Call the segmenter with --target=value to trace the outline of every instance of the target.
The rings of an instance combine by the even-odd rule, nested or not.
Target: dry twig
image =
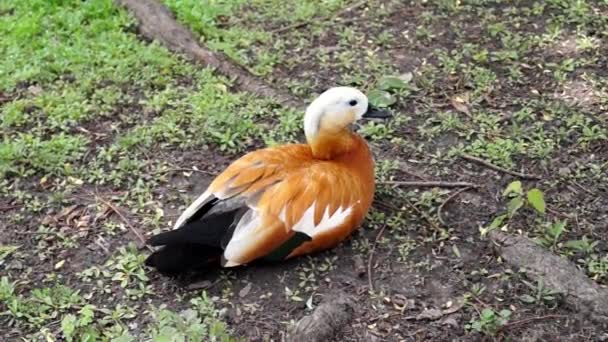
[[[378,182],[378,184],[389,185],[394,185],[410,187],[432,187],[453,188],[458,187],[475,188],[479,188],[480,185],[468,182],[458,182],[436,181],[384,181],[382,182]]]
[[[218,175],[214,173],[209,171],[201,170],[192,168],[180,167],[175,167],[177,168],[172,168],[160,171],[161,174],[173,172],[193,172],[203,174],[214,177]]]
[[[527,174],[515,171],[509,170],[493,164],[484,160],[467,154],[460,155],[460,157],[468,161],[476,163],[496,171],[512,175],[523,179],[538,180],[543,179],[539,175]]]
[[[500,330],[504,330],[504,329],[527,324],[536,321],[551,319],[561,319],[568,318],[568,316],[563,315],[551,314],[549,315],[540,316],[536,317],[532,317],[516,321],[510,322],[501,327]]]
[[[441,233],[445,232],[445,230],[437,225],[436,223],[432,221],[430,217],[417,208],[413,203],[406,199],[404,199],[407,205],[412,209],[419,215],[423,217],[432,227],[432,228]]]
[[[445,205],[456,197],[460,194],[466,191],[472,189],[469,187],[465,187],[455,192],[448,197],[438,208],[437,212],[437,216],[442,225],[446,226],[446,224],[443,219],[441,214],[443,209]]]
[[[103,203],[119,216],[122,221],[123,221],[136,237],[139,241],[139,248],[146,246],[150,251],[154,251],[151,247],[146,244],[146,240],[144,236],[137,228],[133,226],[127,218],[121,213],[119,209],[108,201],[99,196],[96,196],[97,199]]]
[[[374,292],[373,278],[372,271],[372,265],[375,249],[387,226],[387,224],[384,224],[377,235],[372,246],[368,260],[367,269],[368,277],[369,291]]]

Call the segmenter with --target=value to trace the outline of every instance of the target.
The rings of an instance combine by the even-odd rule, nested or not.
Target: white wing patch
[[[191,217],[201,208],[207,203],[209,199],[213,196],[220,200],[226,199],[226,195],[220,191],[215,193],[211,193],[208,189],[201,195],[192,203],[187,208],[180,216],[174,225],[173,229],[177,229],[181,227],[187,219]]]
[[[257,211],[252,209],[246,212],[237,225],[231,239],[225,248],[223,256],[227,261],[224,267],[230,267],[240,265],[232,261],[238,259],[242,252],[247,249],[247,246],[252,243],[251,235],[251,231],[260,225],[262,220],[262,215]]]
[[[208,191],[206,191],[201,195],[192,203],[187,208],[180,216],[174,225],[173,229],[177,229],[181,227],[185,221],[196,213],[205,204],[212,194]]]
[[[318,225],[315,226],[314,219],[316,200],[303,214],[299,221],[293,225],[292,230],[306,234],[312,238],[319,234],[329,231],[345,222],[352,212],[352,207],[345,208],[339,207],[330,217],[329,212],[329,206],[326,207],[322,218]]]

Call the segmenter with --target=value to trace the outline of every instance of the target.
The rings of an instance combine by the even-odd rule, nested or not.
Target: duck
[[[337,86],[323,92],[306,107],[303,122],[306,143],[292,143],[262,148],[245,154],[234,161],[211,181],[206,190],[183,211],[171,230],[154,235],[146,241],[155,250],[145,261],[146,265],[166,274],[176,274],[207,269],[212,263],[226,268],[249,264],[261,260],[277,262],[333,248],[346,239],[362,224],[372,204],[375,190],[374,158],[368,143],[353,129],[357,121],[366,118],[388,119],[392,116],[389,111],[371,106],[366,95],[355,87]]]

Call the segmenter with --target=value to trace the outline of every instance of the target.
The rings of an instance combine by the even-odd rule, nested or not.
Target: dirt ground
[[[269,142],[302,139],[298,112],[283,116],[285,109],[238,95],[217,107],[236,116],[255,110],[263,111],[236,123],[196,118],[196,106],[207,107],[196,95],[212,89],[190,73],[203,68],[184,60],[169,68],[171,91],[162,78],[139,90],[137,83],[115,85],[125,98],[112,102],[102,115],[83,120],[65,130],[91,139],[82,155],[70,162],[75,171],[54,173],[15,159],[33,172],[5,172],[0,201],[0,270],[7,283],[0,286],[0,322],[8,340],[43,338],[35,333],[44,327],[54,338],[63,339],[65,314],[81,315],[82,306],[94,305],[95,317],[105,322],[95,327],[101,341],[126,331],[137,340],[163,324],[151,307],[165,307],[179,313],[204,291],[214,308],[212,315],[232,336],[249,341],[281,341],[290,327],[325,298],[339,292],[354,298],[353,320],[333,340],[339,341],[605,341],[608,327],[563,302],[561,295],[526,277],[522,271],[504,262],[483,232],[502,214],[510,214],[494,227],[533,238],[552,252],[570,260],[602,287],[608,286],[608,117],[606,113],[608,4],[600,1],[402,1],[336,2],[335,8],[318,7],[320,13],[290,22],[280,15],[286,11],[297,17],[303,9],[293,2],[256,1],[241,6],[238,13],[217,14],[209,45],[232,55],[277,88],[286,88],[305,103],[316,93],[337,84],[352,84],[369,91],[379,88],[383,77],[397,74],[406,86],[385,89],[396,101],[388,106],[396,117],[389,123],[365,123],[361,128],[376,154],[378,187],[373,208],[363,226],[348,241],[330,251],[277,264],[257,264],[172,280],[140,265],[148,250],[124,247],[139,242],[133,231],[147,236],[169,227],[188,203],[235,157]],[[515,180],[521,180],[524,192],[535,187],[542,191],[547,210],[541,215],[529,201],[515,211],[502,191]],[[41,80],[0,87],[0,105],[7,114],[10,104],[36,97],[36,86],[48,89]],[[45,140],[58,129],[38,127],[36,122],[51,105],[31,106],[28,122],[2,128],[7,140],[28,130]],[[51,287],[58,282],[79,293],[82,298],[73,302],[32,292]],[[477,188],[416,187],[399,185],[398,181],[429,181],[472,182]],[[204,126],[232,128],[229,138],[196,139]],[[251,39],[244,43],[229,34],[234,27],[251,32],[267,32],[273,39]],[[119,142],[127,131],[142,141],[113,154],[110,147]],[[199,34],[207,32],[180,16],[179,2],[165,1],[180,20]],[[502,168],[499,172],[461,156],[472,155]],[[28,307],[40,302],[52,308],[41,313]],[[276,60],[268,66],[259,60],[270,55]],[[155,131],[156,120],[170,122]],[[132,23],[123,30],[137,32]],[[19,296],[20,308],[10,303]],[[225,81],[213,79],[214,88]],[[178,330],[188,324],[174,323]]]

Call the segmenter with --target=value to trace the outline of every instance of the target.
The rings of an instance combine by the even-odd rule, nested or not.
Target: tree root
[[[183,54],[205,65],[213,68],[219,73],[231,79],[238,88],[261,97],[271,98],[283,105],[298,108],[301,104],[289,93],[275,89],[223,54],[219,52],[212,51],[203,46],[199,45],[197,37],[189,30],[175,20],[172,14],[166,7],[155,0],[115,0],[115,2],[127,8],[139,22],[138,28],[140,33],[146,38],[159,41],[172,51]]]
[[[566,304],[575,310],[587,315],[592,321],[608,325],[608,290],[601,287],[587,276],[569,261],[554,254],[525,237],[508,235],[497,231],[491,231],[489,236],[503,259],[511,265],[521,269],[533,280],[542,280],[545,286],[563,295]]]
[[[354,314],[355,308],[354,301],[341,292],[337,294],[324,298],[323,303],[316,308],[311,315],[306,316],[299,320],[294,327],[289,333],[286,341],[295,342],[323,342],[328,341],[339,332],[343,329],[344,326],[348,325]]]

